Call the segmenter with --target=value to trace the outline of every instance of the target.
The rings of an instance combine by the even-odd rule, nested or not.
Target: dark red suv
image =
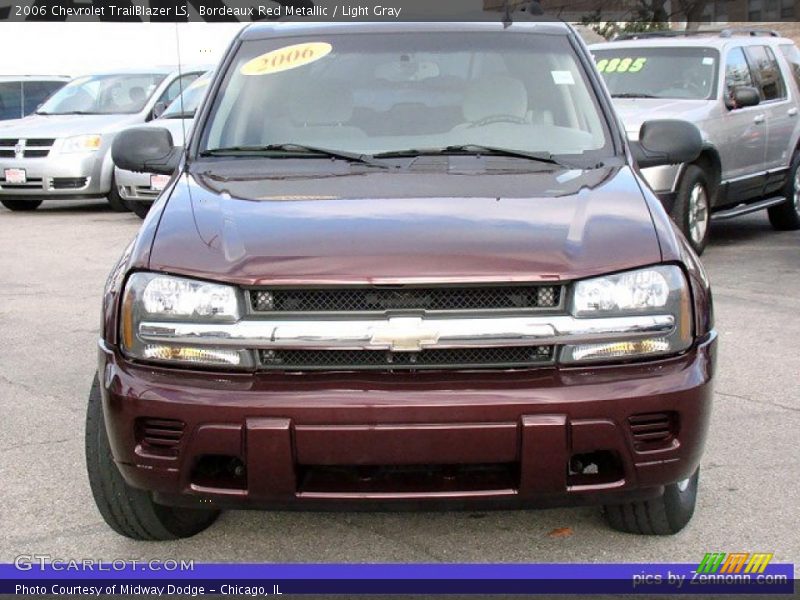
[[[234,41],[219,67],[186,148],[175,148],[166,129],[132,129],[116,138],[113,158],[121,169],[175,174],[107,282],[98,375],[88,403],[87,462],[93,493],[104,519],[119,533],[139,540],[189,536],[209,526],[222,508],[350,506],[511,507],[601,503],[613,528],[645,534],[673,534],[688,522],[695,506],[699,464],[709,420],[716,344],[708,283],[697,258],[639,175],[639,167],[691,160],[701,151],[696,127],[679,121],[647,121],[636,143],[626,141],[587,49],[568,24],[499,22],[467,24],[261,24],[248,27]]]

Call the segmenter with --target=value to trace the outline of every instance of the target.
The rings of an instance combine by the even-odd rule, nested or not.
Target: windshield
[[[107,114],[140,112],[165,76],[161,74],[136,74],[134,75],[107,75],[78,78],[63,87],[46,101],[36,113],[40,114]]]
[[[716,96],[719,55],[716,49],[699,47],[634,47],[625,45],[614,49],[592,50],[598,69],[602,74],[612,97],[630,97],[684,99],[710,99]]]
[[[160,118],[193,118],[197,109],[207,93],[212,76],[211,72],[203,75],[197,79],[165,109]]]
[[[393,34],[323,35],[312,38],[284,38],[244,42],[229,69],[200,140],[200,153],[210,153],[227,148],[260,148],[290,144],[369,155],[455,148],[468,153],[473,146],[552,155],[589,156],[610,153],[607,133],[593,94],[567,37],[511,33],[440,33],[430,34]]]

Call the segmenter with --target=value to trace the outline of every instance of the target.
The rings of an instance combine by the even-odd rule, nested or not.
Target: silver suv
[[[643,120],[674,118],[687,120],[697,125],[704,137],[704,151],[694,163],[642,169],[644,176],[695,249],[701,253],[708,240],[710,222],[768,208],[770,221],[777,230],[800,229],[800,185],[798,141],[800,137],[800,52],[792,41],[770,31],[729,29],[715,32],[642,34],[590,46],[599,70],[602,74],[629,136],[635,139]]]
[[[113,139],[121,129],[151,120],[187,86],[207,69],[188,69],[181,71],[168,67],[97,74],[75,79],[59,90],[30,116],[0,124],[0,203],[10,210],[33,210],[45,200],[106,197],[114,210],[127,210],[114,181],[114,167],[110,152]]]

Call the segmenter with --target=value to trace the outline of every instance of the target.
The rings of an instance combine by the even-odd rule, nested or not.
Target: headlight
[[[577,282],[574,286],[571,299],[571,311],[574,316],[580,318],[625,317],[656,315],[673,316],[674,328],[663,335],[622,339],[617,341],[564,346],[561,358],[562,362],[574,362],[655,356],[677,353],[687,349],[691,345],[693,336],[691,303],[688,284],[680,268],[673,265],[660,265],[641,269]]]
[[[149,321],[233,322],[240,318],[239,294],[236,287],[173,276],[141,272],[130,275],[126,285],[122,303],[121,336],[123,351],[131,358],[163,362],[189,363],[235,367],[247,367],[253,364],[251,353],[247,351],[205,346],[193,346],[166,344],[151,344],[139,337],[139,324]]]
[[[77,153],[92,152],[96,151],[100,148],[102,139],[101,135],[95,134],[83,135],[66,138],[62,144],[60,152],[63,153]]]

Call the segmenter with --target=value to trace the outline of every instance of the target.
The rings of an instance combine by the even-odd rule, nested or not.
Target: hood
[[[296,284],[527,281],[570,279],[660,262],[661,254],[651,215],[634,175],[628,167],[590,170],[485,175],[467,174],[368,171],[360,174],[334,173],[325,177],[291,177],[219,182],[200,175],[185,174],[177,182],[159,222],[149,258],[152,269],[248,285],[275,283]]]
[[[614,98],[613,103],[616,111],[623,123],[628,134],[631,139],[638,139],[638,134],[642,123],[647,120],[664,119],[678,119],[687,120],[696,124],[706,119],[714,106],[714,101],[708,100],[665,99],[635,98]]]
[[[24,118],[12,121],[0,129],[4,137],[29,138],[61,138],[77,135],[110,133],[143,121],[143,116],[139,114],[89,115],[39,115],[33,114]]]

